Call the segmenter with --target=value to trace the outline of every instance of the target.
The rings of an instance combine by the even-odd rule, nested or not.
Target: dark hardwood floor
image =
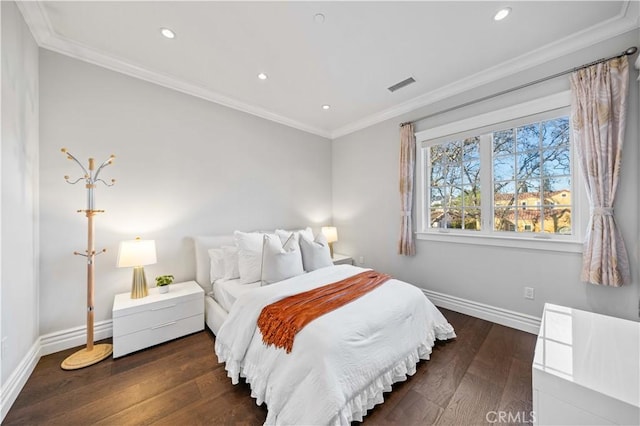
[[[4,421],[2,425],[49,424],[80,425],[98,424],[107,425],[155,424],[178,425],[207,424],[233,424],[256,425],[264,423],[267,407],[256,405],[247,384],[233,385],[213,352],[214,335],[207,330],[114,360],[109,359],[90,367],[74,371],[62,371],[59,366],[62,360],[78,348],[46,356],[41,359]],[[420,361],[417,373],[405,382],[395,384],[391,393],[385,394],[385,402],[371,410],[364,420],[365,425],[485,424],[497,417],[489,412],[505,411],[526,421],[531,410],[531,366],[536,336],[451,311],[441,309],[454,328],[459,338],[435,345],[430,361]]]

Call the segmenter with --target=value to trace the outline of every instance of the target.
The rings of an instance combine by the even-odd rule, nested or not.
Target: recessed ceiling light
[[[176,35],[175,32],[168,28],[161,28],[160,31],[162,35],[166,38],[171,39],[175,38]]]
[[[322,109],[324,110],[328,110],[330,109],[330,105],[326,104],[324,105],[322,105]]]
[[[265,80],[269,77],[264,73],[260,73],[257,75],[258,79],[263,80]]]
[[[314,20],[315,22],[320,24],[324,23],[325,19],[325,15],[321,13],[318,13],[314,15]]]
[[[494,18],[495,21],[500,21],[504,19],[510,14],[511,10],[510,6],[499,10],[495,13]]]

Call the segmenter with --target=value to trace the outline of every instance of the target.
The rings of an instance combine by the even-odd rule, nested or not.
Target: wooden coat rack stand
[[[88,170],[72,155],[63,147],[62,152],[71,160],[75,161],[83,171],[83,177],[71,182],[68,175],[64,177],[67,183],[74,184],[84,180],[87,191],[87,209],[76,211],[85,213],[88,220],[88,236],[87,249],[85,253],[74,252],[74,255],[86,256],[87,262],[87,339],[86,348],[76,352],[65,359],[60,366],[65,370],[74,370],[92,365],[112,355],[112,344],[102,344],[94,345],[94,264],[96,255],[105,252],[106,248],[96,253],[94,246],[94,215],[105,211],[94,209],[94,190],[97,182],[101,182],[107,186],[113,186],[115,179],[108,183],[98,177],[102,169],[112,163],[115,157],[112,155],[95,170],[94,159],[88,158]]]

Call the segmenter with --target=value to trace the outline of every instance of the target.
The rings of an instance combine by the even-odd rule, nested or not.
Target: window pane
[[[571,207],[555,207],[553,208],[544,208],[544,228],[545,232],[560,234],[572,234],[571,219]]]
[[[435,163],[437,164],[432,164],[431,171],[430,184],[433,186],[440,186],[445,184],[445,180],[447,175],[448,166],[439,163]]]
[[[446,188],[446,203],[447,207],[454,206],[462,206],[462,189],[459,187],[455,187],[451,186]]]
[[[515,231],[515,208],[505,208],[499,207],[494,209],[494,230],[499,231]]]
[[[459,141],[455,141],[453,142],[449,142],[448,144],[444,144],[444,161],[451,163],[458,163],[461,161],[462,153],[462,143]]]
[[[543,131],[542,144],[543,148],[552,147],[563,145],[569,146],[569,120],[567,116],[553,120],[546,121],[542,123],[542,133]]]
[[[479,137],[474,137],[459,141],[453,141],[430,147],[430,179],[427,183],[430,189],[428,204],[429,212],[429,225],[432,229],[436,227],[462,229],[479,229],[480,209],[476,208],[480,203],[480,162]],[[468,212],[467,207],[472,207]]]
[[[444,224],[443,220],[444,216],[444,210],[440,208],[436,209],[431,208],[433,209],[430,209],[430,227],[433,228],[438,228],[445,227]]]
[[[541,166],[540,157],[540,151],[528,151],[528,152],[517,153],[517,179],[526,179],[534,177],[540,177],[540,164]]]
[[[513,129],[509,129],[503,131],[493,132],[493,150],[494,156],[497,156],[507,154],[511,154],[515,153],[515,144],[514,133]]]
[[[464,140],[463,145],[463,160],[478,159],[480,155],[479,149],[479,145],[480,137],[472,137]]]
[[[447,226],[447,228],[456,229],[462,229],[462,210],[457,208],[448,210],[445,214],[445,218]]]
[[[517,128],[516,132],[517,146],[517,151],[520,152],[531,150],[535,150],[539,149],[540,139],[539,122],[534,124],[528,125]]]
[[[532,197],[540,199],[540,194],[539,196],[541,180],[539,179],[531,179],[527,180],[517,181],[517,188],[519,196],[518,200],[525,200],[528,198]]]
[[[433,207],[442,207],[444,203],[444,188],[442,187],[431,187],[430,190],[430,206]]]
[[[494,181],[510,180],[515,178],[515,160],[513,156],[506,157],[502,157],[494,158],[493,163],[493,177]]]
[[[450,185],[462,185],[462,170],[461,166],[453,164],[449,164],[447,168],[445,179],[445,184]]]
[[[447,228],[462,229],[462,210],[458,209],[431,209],[430,214],[430,227],[435,228]]]
[[[475,160],[473,161],[467,161],[462,163],[463,181],[465,183],[477,183],[479,186],[480,174],[480,160]]]
[[[514,204],[515,200],[515,190],[516,186],[514,181],[509,181],[507,182],[498,182],[494,184],[494,204],[497,206],[510,206]]]
[[[437,163],[442,163],[444,158],[445,153],[445,149],[443,145],[435,145],[430,147],[430,160],[432,164]]]
[[[561,146],[554,149],[547,149],[542,152],[543,168],[543,174],[547,176],[566,175],[570,174],[570,151],[568,146]]]
[[[540,232],[542,223],[541,216],[541,211],[540,207],[527,207],[518,209],[517,216],[517,220],[516,227],[518,232]]]
[[[481,209],[465,209],[464,214],[464,228],[470,230],[481,230]]]
[[[571,205],[571,192],[570,177],[557,177],[553,178],[543,179],[543,201],[545,205]]]
[[[480,206],[480,199],[481,197],[479,187],[480,186],[466,185],[463,188],[463,206]]]
[[[552,218],[545,219],[543,208],[552,209],[562,206],[571,207],[571,194],[570,177],[571,169],[570,158],[568,117],[558,118],[515,128],[515,141],[516,153],[508,156],[508,150],[496,145],[497,135],[506,140],[510,137],[509,131],[494,133],[493,179],[494,189],[494,230],[510,230],[518,232],[556,232]],[[563,232],[570,232],[570,226],[563,225]],[[503,142],[502,146],[512,146]],[[515,208],[508,209],[509,205]]]

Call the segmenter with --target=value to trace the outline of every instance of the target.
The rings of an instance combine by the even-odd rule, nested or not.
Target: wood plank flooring
[[[109,359],[90,367],[74,371],[62,371],[58,365],[77,348],[42,357],[2,425],[48,424],[81,425],[128,425],[149,424],[172,425],[255,425],[262,424],[266,417],[266,407],[256,405],[245,382],[233,387],[222,365],[218,364],[213,349],[214,335],[207,330],[114,360]],[[441,308],[459,338],[435,345],[430,361],[420,361],[416,374],[404,382],[395,384],[391,393],[385,394],[385,402],[371,410],[364,420],[364,425],[445,425],[488,424],[487,412],[508,411],[526,421],[531,410],[531,366],[536,336]]]

